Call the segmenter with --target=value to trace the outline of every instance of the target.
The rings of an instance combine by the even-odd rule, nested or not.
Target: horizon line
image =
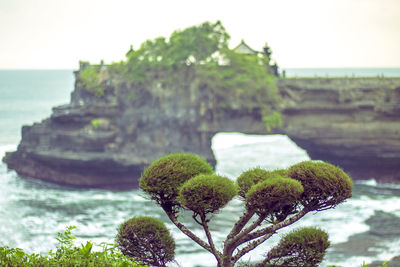
[[[400,66],[396,66],[384,67],[376,66],[378,67],[285,67],[279,68],[280,70],[293,69],[400,69]],[[79,68],[1,68],[0,66],[0,71],[33,71],[37,70],[38,71],[42,71],[47,70],[45,71],[50,71],[55,70],[53,71],[70,70],[79,70]]]

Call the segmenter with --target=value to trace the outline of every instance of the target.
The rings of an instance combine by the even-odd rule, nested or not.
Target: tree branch
[[[237,236],[253,216],[255,213],[254,211],[250,211],[246,209],[245,213],[243,214],[235,224],[232,229],[227,238],[224,244],[223,254],[226,258],[229,255],[230,258],[234,250],[239,246],[234,243],[238,240]],[[254,229],[259,223],[260,218],[258,218],[254,223],[244,230],[245,234],[244,235],[248,233]],[[225,261],[229,261],[233,260],[233,257],[229,259],[227,258],[223,260]],[[240,236],[242,236],[241,233]]]
[[[196,223],[200,225],[201,226],[203,226],[202,222],[201,222],[197,219],[197,215],[199,214],[194,213],[192,216],[192,217]]]
[[[274,233],[278,230],[291,224],[292,224],[300,219],[309,212],[309,208],[303,208],[303,209],[293,216],[289,218],[288,218],[281,222],[264,228],[249,234],[241,239],[239,245],[257,238],[269,233]]]
[[[246,211],[239,219],[235,224],[232,229],[230,233],[228,234],[227,239],[228,240],[232,239],[232,238],[240,232],[247,223],[253,216],[255,213],[254,211],[250,211],[246,209]]]
[[[250,226],[246,228],[233,238],[232,243],[234,243],[238,240],[239,240],[245,236],[257,227],[262,223],[266,216],[259,216],[256,221],[253,222]]]
[[[266,234],[257,240],[254,241],[250,243],[246,246],[237,252],[237,254],[233,257],[233,261],[235,262],[241,258],[241,257],[261,244],[271,237],[275,232],[271,232],[273,233]]]
[[[198,237],[185,226],[177,220],[177,217],[172,213],[164,209],[164,210],[173,224],[174,223],[177,228],[194,241],[202,247],[208,251],[213,254],[213,250],[212,249],[209,245]]]
[[[202,222],[201,226],[202,225],[208,240],[208,242],[212,251],[212,253],[216,258],[218,262],[220,262],[222,258],[222,253],[216,250],[211,234],[209,230],[209,228],[207,222],[206,217],[204,214],[200,214],[201,222]]]

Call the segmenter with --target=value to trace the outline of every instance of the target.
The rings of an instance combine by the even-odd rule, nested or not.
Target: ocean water
[[[22,125],[29,124],[43,120],[51,114],[51,108],[61,104],[67,103],[74,84],[74,78],[72,70],[54,70],[50,71],[42,70],[22,70],[16,71],[0,70],[0,145],[17,144],[20,139],[20,129]]]
[[[177,230],[159,208],[138,190],[122,191],[94,190],[85,190],[60,186],[18,176],[14,171],[8,171],[6,165],[0,162],[0,246],[20,247],[29,252],[44,252],[56,246],[56,233],[63,230],[70,225],[76,225],[77,244],[89,240],[97,242],[113,242],[118,225],[133,216],[150,215],[165,221],[177,243],[177,263],[181,266],[215,266],[215,259]],[[316,226],[328,232],[332,244],[322,265],[360,266],[363,261],[386,260],[400,254],[400,185],[378,185],[373,179],[355,183],[352,198],[336,208],[324,212],[308,214],[305,218],[277,234],[274,238],[242,259],[246,262],[261,260],[266,251],[278,241],[280,236],[299,226]],[[63,71],[0,71],[0,158],[7,151],[15,150],[20,138],[20,129],[22,125],[40,121],[50,115],[51,107],[68,102],[74,81],[71,69]],[[218,133],[213,139],[212,147],[218,163],[216,169],[218,173],[234,179],[243,171],[256,166],[272,169],[284,168],[301,161],[309,159],[307,153],[291,141],[286,135],[255,136],[238,133]],[[217,244],[221,246],[226,235],[243,210],[243,203],[236,198],[220,213],[213,218],[211,228]],[[190,218],[190,214],[184,213],[182,219],[186,225],[201,237],[205,237],[201,230]]]

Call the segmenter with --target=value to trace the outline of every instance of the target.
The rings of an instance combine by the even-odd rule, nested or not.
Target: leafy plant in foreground
[[[235,265],[241,257],[251,251],[274,235],[279,230],[294,223],[310,212],[316,212],[332,208],[351,196],[352,190],[352,179],[339,168],[327,163],[306,161],[296,164],[286,170],[268,171],[257,168],[242,173],[237,180],[236,184],[228,179],[214,174],[210,165],[203,159],[193,154],[181,153],[176,153],[162,157],[151,164],[144,172],[140,180],[140,187],[163,208],[168,217],[177,228],[203,248],[215,256],[217,266],[229,267]],[[292,232],[287,235],[273,248],[265,254],[265,259],[256,266],[317,266],[322,260],[329,245],[328,236],[323,230],[307,227]],[[208,224],[214,215],[238,194],[244,203],[244,213],[233,226],[222,246],[216,246]],[[202,227],[206,236],[206,240],[202,239],[180,222],[178,215],[183,209],[191,211],[193,220]],[[125,254],[127,246],[119,244],[121,251]]]
[[[75,237],[72,235],[71,231],[77,227],[67,227],[66,231],[58,234],[57,240],[59,242],[55,251],[51,250],[44,256],[35,253],[29,254],[25,253],[22,249],[16,248],[0,247],[0,266],[5,267],[15,267],[19,266],[30,267],[52,267],[56,266],[73,267],[81,266],[112,267],[142,267],[146,266],[134,261],[132,257],[124,256],[114,245],[104,244],[101,245],[102,249],[101,251],[93,251],[95,244],[89,241],[85,245],[81,244],[81,246],[74,246],[74,242]]]

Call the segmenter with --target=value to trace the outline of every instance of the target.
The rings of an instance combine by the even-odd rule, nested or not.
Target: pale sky
[[[181,29],[207,21],[214,22],[220,19],[231,37],[230,47],[235,47],[243,38],[253,49],[260,50],[267,41],[273,52],[273,57],[281,68],[344,67],[400,67],[400,0],[211,0],[194,1],[186,0],[0,0],[0,69],[77,69],[79,60],[84,60],[98,64],[102,58],[106,64],[123,59],[131,44],[137,49],[143,41],[161,36],[167,37],[176,29]]]

